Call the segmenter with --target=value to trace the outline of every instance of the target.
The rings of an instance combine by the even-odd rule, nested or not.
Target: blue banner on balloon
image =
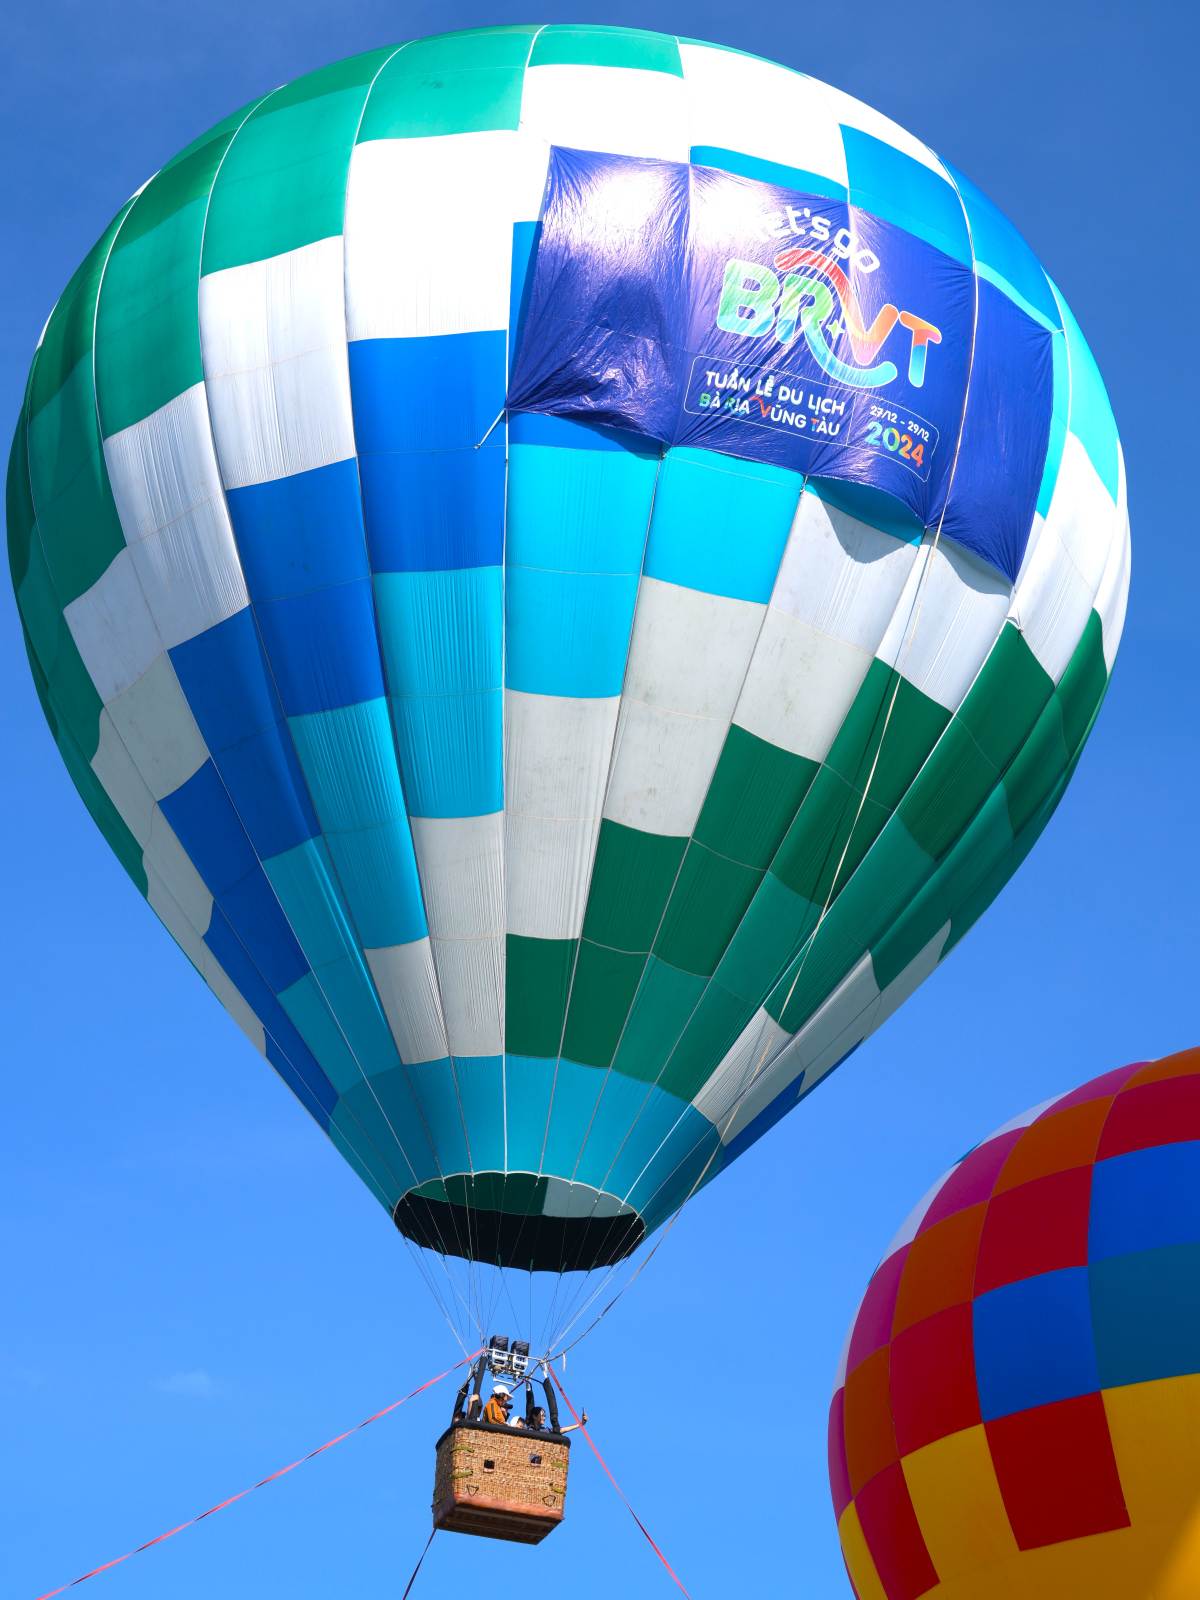
[[[971,505],[955,504],[946,530],[1014,578],[1027,539],[1046,453],[1051,403],[1050,332],[1006,302],[1003,314],[988,319],[988,350],[977,349],[981,320],[975,273],[933,245],[850,204],[701,166],[557,148],[552,153],[537,250],[508,394],[508,409],[564,416],[627,429],[672,445],[706,448],[884,492],[905,506],[916,525],[932,527],[943,517],[968,431],[974,456],[959,494],[993,506],[986,525],[972,531]],[[972,370],[982,354],[995,426],[964,428]],[[1005,370],[1023,377],[1007,389]],[[996,492],[1006,511],[996,520]]]

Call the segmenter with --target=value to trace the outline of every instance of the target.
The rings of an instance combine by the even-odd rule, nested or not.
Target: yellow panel
[[[1124,1529],[1020,1553],[983,1570],[950,1579],[930,1594],[929,1600],[1195,1600],[1197,1590],[1172,1592],[1159,1589],[1148,1577],[1156,1565],[1147,1540],[1135,1530]]]
[[[888,1600],[887,1596],[866,1543],[855,1505],[851,1503],[844,1512],[839,1524],[839,1533],[846,1562],[851,1578],[861,1600]]]
[[[1163,1519],[1185,1519],[1200,1503],[1200,1376],[1188,1375],[1105,1390],[1103,1399],[1126,1503],[1135,1526]]]
[[[902,1465],[917,1518],[933,1563],[942,1580],[973,1572],[1018,1553],[994,1471],[983,1425],[978,1425],[938,1440],[904,1458]]]

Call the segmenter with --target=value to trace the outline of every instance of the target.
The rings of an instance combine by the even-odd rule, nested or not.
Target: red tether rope
[[[240,1500],[256,1490],[279,1479],[404,1405],[423,1392],[431,1388],[465,1365],[469,1365],[481,1352],[477,1350],[435,1376],[425,1381],[409,1393],[294,1461],[182,1523],[123,1554],[96,1567],[65,1584],[44,1593],[36,1600],[49,1600],[101,1573],[122,1564],[133,1556],[158,1545]]]
[[[555,1369],[547,1364],[547,1368],[572,1416],[604,1472],[639,1529],[677,1587],[687,1600],[691,1600],[689,1592],[640,1518],[618,1483],[567,1394]]]

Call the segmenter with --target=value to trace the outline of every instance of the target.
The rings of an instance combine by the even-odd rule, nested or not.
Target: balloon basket
[[[437,1440],[433,1514],[436,1529],[536,1545],[563,1521],[570,1445],[562,1435],[482,1423],[454,1424]]]

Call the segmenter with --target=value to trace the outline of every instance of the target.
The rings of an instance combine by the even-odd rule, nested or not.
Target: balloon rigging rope
[[[255,1491],[281,1478],[403,1406],[422,1393],[432,1388],[463,1367],[470,1365],[482,1351],[477,1349],[435,1376],[428,1379],[402,1397],[295,1460],[185,1521],[124,1553],[93,1568],[70,1581],[38,1596],[36,1600],[50,1600],[102,1573],[123,1564],[134,1556],[162,1543],[243,1499]],[[429,1546],[428,1542],[404,1592],[407,1596]]]

